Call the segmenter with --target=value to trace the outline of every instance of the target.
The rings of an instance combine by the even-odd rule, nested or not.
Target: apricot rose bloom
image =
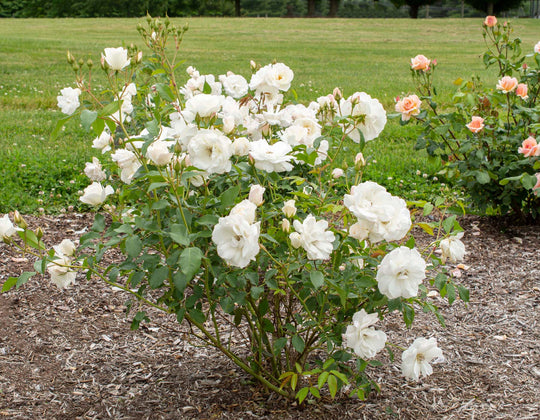
[[[497,18],[494,16],[487,16],[484,21],[484,25],[488,27],[494,27],[497,23]]]
[[[516,91],[516,95],[521,97],[524,100],[528,99],[528,88],[527,84],[523,83],[519,83],[517,86]]]
[[[525,157],[540,156],[540,145],[538,145],[536,139],[531,136],[522,142],[522,146],[518,148],[518,153],[522,153]]]
[[[403,98],[396,103],[395,107],[396,111],[401,113],[402,115],[401,117],[402,121],[408,121],[411,117],[420,114],[421,101],[418,96],[413,94]]]
[[[425,72],[429,70],[429,65],[430,67],[431,60],[426,57],[423,55],[417,55],[416,57],[412,58],[411,59],[411,68],[414,70],[420,70]]]
[[[537,182],[533,188],[533,190],[540,190],[540,172],[538,173],[535,174],[535,175],[537,179]]]
[[[503,78],[499,80],[497,86],[496,84],[496,89],[504,93],[509,93],[513,91],[517,88],[518,82],[516,78],[508,76],[504,76]]]
[[[472,121],[468,124],[466,124],[466,126],[471,132],[476,133],[480,132],[484,127],[484,120],[482,117],[476,116],[472,116]]]

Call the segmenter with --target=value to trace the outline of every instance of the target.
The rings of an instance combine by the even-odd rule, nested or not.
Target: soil
[[[79,279],[76,286],[60,291],[46,279],[32,280],[21,289],[0,295],[0,417],[19,419],[381,419],[540,419],[540,226],[501,227],[488,218],[468,217],[460,220],[466,231],[464,239],[468,252],[462,269],[453,267],[456,276],[470,291],[470,303],[457,302],[448,307],[438,296],[434,297],[446,319],[447,327],[442,329],[431,314],[418,313],[412,328],[404,332],[400,318],[388,317],[380,327],[394,344],[406,347],[418,336],[436,337],[447,361],[434,366],[434,374],[417,382],[410,382],[400,376],[398,360],[372,370],[372,376],[381,386],[380,394],[371,394],[365,402],[344,396],[333,402],[324,398],[316,403],[299,406],[266,393],[219,353],[190,342],[185,326],[179,325],[173,317],[148,311],[151,321],[135,331],[130,330],[130,319],[125,316],[126,296],[99,282]],[[31,226],[44,225],[49,243],[54,245],[67,237],[74,239],[91,223],[91,215],[64,214],[59,216],[27,217]],[[0,282],[31,267],[31,262],[11,253],[6,245],[0,244]]]

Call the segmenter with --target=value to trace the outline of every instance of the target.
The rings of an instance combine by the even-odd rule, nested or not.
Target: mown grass
[[[288,64],[295,72],[294,88],[301,100],[308,101],[332,91],[335,86],[341,87],[347,95],[359,90],[378,98],[391,113],[394,96],[414,91],[409,70],[409,59],[419,53],[438,60],[437,82],[443,102],[449,103],[454,87],[451,82],[459,77],[468,78],[474,74],[481,74],[487,82],[494,82],[494,75],[486,73],[481,59],[484,49],[480,19],[462,20],[373,20],[192,18],[173,20],[179,24],[187,22],[190,28],[186,35],[182,51],[186,66],[193,65],[203,73],[221,74],[229,70],[249,76],[249,59],[264,64],[276,60]],[[90,148],[92,137],[73,123],[52,143],[49,136],[55,121],[62,115],[56,108],[56,97],[62,87],[74,85],[73,74],[66,62],[65,55],[68,49],[78,58],[92,58],[97,65],[102,48],[133,43],[141,45],[135,26],[144,19],[50,19],[4,20],[0,24],[0,188],[0,213],[18,209],[22,212],[35,212],[41,206],[53,212],[73,204],[78,209],[77,192],[88,182],[79,174],[92,153]],[[395,120],[390,122],[381,137],[367,146],[365,153],[377,162],[369,166],[366,176],[409,198],[429,197],[439,193],[450,194],[431,177],[440,168],[440,164],[413,150],[415,128],[400,127]],[[526,50],[538,42],[537,22],[530,20],[517,20],[512,23]],[[96,73],[95,84],[104,83]],[[423,176],[429,174],[430,183]]]

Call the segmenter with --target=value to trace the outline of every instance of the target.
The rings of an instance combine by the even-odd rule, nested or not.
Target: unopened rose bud
[[[73,64],[72,67],[72,68],[76,73],[80,68],[77,64]]]
[[[101,68],[106,71],[109,69],[109,65],[105,59],[105,57],[103,56],[101,56],[100,65],[101,63]]]
[[[332,177],[335,179],[337,179],[343,176],[344,175],[344,171],[340,168],[335,168],[332,172]]]
[[[262,205],[264,201],[263,195],[265,190],[265,188],[260,185],[256,184],[251,186],[249,195],[248,197],[249,201],[258,206]]]
[[[41,227],[38,227],[35,232],[37,239],[39,240],[44,236],[44,232]]]
[[[139,51],[136,56],[135,60],[136,64],[138,64],[142,61],[143,53],[142,51]]]
[[[89,68],[91,69],[93,66],[93,60],[89,59],[88,59],[86,63]]]
[[[333,95],[335,99],[335,100],[339,101],[343,96],[341,91],[337,86],[333,91]]]
[[[302,244],[302,241],[301,236],[298,232],[294,232],[289,235],[289,236],[291,243],[291,244],[295,249],[299,248]]]
[[[29,226],[28,225],[27,223],[24,219],[16,209],[13,216],[14,223],[15,222],[20,228],[25,229]]]
[[[290,223],[288,219],[283,219],[281,223],[282,230],[287,233],[290,232]]]
[[[297,210],[295,206],[295,200],[289,200],[285,202],[283,207],[282,210],[285,215],[290,218],[294,216],[295,215]]]
[[[71,51],[67,51],[67,61],[69,64],[73,64],[75,61],[75,57],[69,52]]]
[[[361,152],[357,154],[355,158],[355,167],[358,169],[360,169],[366,165],[366,162],[364,157],[362,153]]]
[[[250,61],[250,67],[252,71],[255,71],[257,67],[257,65],[255,61],[251,60]]]
[[[522,67],[523,69],[527,69],[528,67],[526,63],[523,63]]]

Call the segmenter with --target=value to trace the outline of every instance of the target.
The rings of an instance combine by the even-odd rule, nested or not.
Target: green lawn
[[[467,78],[474,74],[481,74],[487,82],[496,81],[484,69],[481,58],[484,48],[481,32],[481,19],[461,20],[376,20],[191,18],[175,19],[175,23],[190,23],[183,46],[185,65],[193,65],[203,73],[221,74],[229,70],[249,76],[249,59],[262,64],[275,60],[288,64],[295,72],[294,88],[301,99],[307,101],[332,91],[335,86],[341,87],[347,96],[355,91],[364,91],[379,99],[388,111],[392,112],[394,96],[413,91],[409,68],[410,58],[420,53],[438,60],[437,79],[440,93],[448,104],[454,88],[452,81],[459,77]],[[143,19],[62,19],[12,20],[2,19],[0,26],[0,176],[0,213],[18,209],[24,212],[36,211],[39,206],[57,210],[70,204],[78,205],[76,193],[88,183],[79,173],[91,154],[90,145],[93,137],[72,124],[53,144],[49,138],[52,125],[62,115],[56,108],[56,97],[62,87],[74,85],[73,74],[65,59],[68,48],[77,58],[92,58],[97,65],[103,48],[139,42],[136,26]],[[368,176],[395,191],[402,190],[399,184],[403,179],[406,189],[418,191],[409,194],[409,198],[434,195],[441,187],[437,184],[427,185],[423,177],[416,175],[418,169],[423,173],[436,173],[438,165],[412,150],[414,129],[401,127],[393,120],[379,139],[369,143],[367,153],[378,162],[370,166]],[[523,41],[523,48],[531,50],[539,39],[537,22],[530,20],[517,20],[512,24]]]

